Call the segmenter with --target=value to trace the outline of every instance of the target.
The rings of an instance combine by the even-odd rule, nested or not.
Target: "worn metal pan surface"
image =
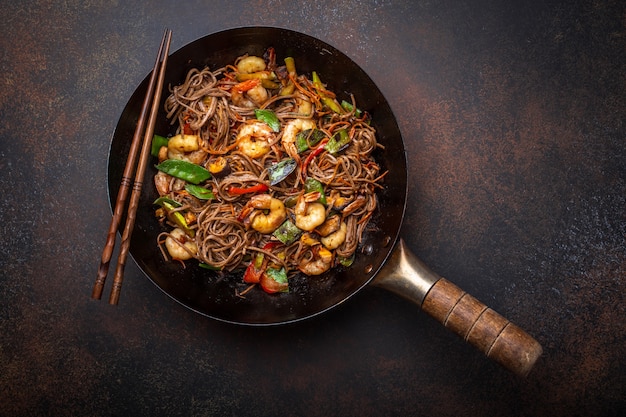
[[[316,316],[344,302],[368,284],[378,285],[413,301],[429,314],[501,364],[520,375],[527,373],[541,353],[541,346],[523,331],[447,281],[431,271],[409,252],[399,236],[407,198],[407,171],[404,145],[396,120],[386,99],[370,77],[349,57],[330,45],[311,36],[290,30],[270,27],[244,27],[211,34],[186,45],[169,56],[164,87],[181,83],[190,69],[196,67],[218,68],[244,54],[261,55],[270,46],[276,49],[277,57],[294,56],[300,73],[316,71],[338,96],[354,95],[360,108],[370,113],[380,141],[385,148],[373,155],[384,170],[388,170],[383,189],[379,193],[379,207],[364,238],[352,267],[335,269],[315,279],[302,277],[290,281],[290,293],[269,295],[261,291],[251,291],[243,298],[236,293],[246,288],[240,273],[228,274],[193,267],[183,268],[178,264],[164,261],[156,245],[156,237],[162,230],[154,215],[152,203],[158,196],[150,181],[156,171],[152,166],[148,168],[132,237],[130,251],[132,257],[145,274],[170,297],[188,308],[211,318],[232,323],[257,326],[284,324]],[[129,147],[148,82],[147,76],[133,94],[123,111],[114,133],[110,150],[108,170],[109,199],[114,205]],[[167,135],[172,129],[162,109],[154,129],[156,133]],[[161,101],[168,96],[165,90]]]

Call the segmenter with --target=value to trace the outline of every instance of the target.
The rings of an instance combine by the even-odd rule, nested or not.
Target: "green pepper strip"
[[[160,148],[164,146],[167,146],[168,144],[169,139],[165,137],[158,135],[154,134],[151,145],[151,155],[155,157],[157,157],[159,153]]]
[[[316,145],[326,136],[324,132],[318,129],[307,129],[300,132],[296,135],[296,148],[298,153],[301,153]]]
[[[348,112],[352,112],[354,109],[354,114],[357,118],[361,116],[362,112],[361,110],[357,108],[355,109],[352,103],[349,102],[345,100],[342,100],[341,105],[342,108]]]
[[[286,245],[289,245],[297,240],[300,236],[302,232],[299,228],[294,225],[288,218],[273,232],[273,236],[277,238],[281,242]]]
[[[337,153],[343,149],[349,144],[350,140],[349,134],[346,129],[340,129],[328,142],[324,147],[328,151],[333,155]]]
[[[343,112],[341,107],[334,99],[327,95],[327,91],[324,87],[317,73],[314,70],[312,73],[312,80],[314,88],[316,89],[321,98],[323,104],[324,104],[334,112],[338,114],[342,114]]]
[[[157,165],[156,166],[157,169],[175,177],[196,185],[210,178],[211,176],[210,172],[201,166],[182,160],[168,159]]]
[[[296,168],[298,164],[296,160],[292,158],[287,158],[275,164],[274,164],[267,168],[268,176],[270,181],[270,185],[275,185],[279,183],[289,176]]]
[[[327,201],[325,196],[323,184],[319,181],[313,178],[307,178],[304,184],[305,193],[316,192],[320,192],[320,197],[317,201],[325,205],[326,205]]]

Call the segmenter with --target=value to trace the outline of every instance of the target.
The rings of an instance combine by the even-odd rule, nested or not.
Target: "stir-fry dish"
[[[372,151],[382,147],[378,142],[368,114],[359,110],[354,97],[339,98],[326,88],[315,71],[309,76],[297,73],[294,57],[286,57],[280,64],[272,47],[261,56],[246,55],[219,69],[191,69],[182,85],[171,87],[165,106],[167,117],[176,128],[176,134],[168,138],[155,134],[151,153],[159,160],[154,181],[160,197],[154,202],[157,216],[168,228],[158,236],[158,244],[165,258],[186,263],[196,259],[200,267],[228,272],[240,270],[243,282],[250,284],[246,292],[258,284],[268,293],[289,291],[289,280],[294,274],[319,275],[338,265],[350,266],[364,231],[377,206],[376,191],[385,175],[372,157]]]

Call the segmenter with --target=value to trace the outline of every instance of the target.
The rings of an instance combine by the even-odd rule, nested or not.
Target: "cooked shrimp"
[[[329,270],[333,263],[333,253],[319,244],[311,247],[312,257],[309,259],[304,260],[298,265],[298,269],[302,272],[308,275],[319,275]]]
[[[282,136],[281,142],[289,156],[297,160],[299,159],[297,150],[296,145],[296,138],[297,134],[304,130],[313,129],[316,127],[314,120],[308,119],[298,118],[290,121],[285,125]]]
[[[183,189],[185,185],[185,180],[177,179],[159,170],[155,175],[154,180],[155,186],[160,196],[166,195],[173,191],[178,191]]]
[[[256,121],[254,122],[243,125],[240,129],[236,139],[237,146],[240,151],[251,158],[258,158],[270,151],[274,136],[273,132],[269,126],[262,122]]]
[[[169,150],[173,150],[186,153],[198,150],[199,148],[199,136],[195,135],[178,134],[170,138],[167,144]]]
[[[155,176],[154,179],[155,186],[160,196],[167,195],[170,191],[170,184],[171,176],[161,171],[158,171]]]
[[[192,163],[199,164],[204,160],[207,155],[206,151],[200,148],[199,139],[198,135],[188,135],[180,134],[174,136],[168,141],[167,150],[167,158],[172,159],[184,160]]]
[[[189,153],[184,153],[182,152],[169,150],[167,154],[168,159],[172,159],[183,160],[196,164],[201,164],[207,155],[207,151],[201,150],[194,151]]]
[[[323,204],[316,202],[309,202],[306,194],[301,194],[298,199],[294,209],[295,217],[295,223],[298,228],[305,231],[313,231],[318,226],[324,223],[326,216],[326,210]]]
[[[345,222],[342,222],[340,226],[339,230],[335,231],[327,236],[320,238],[320,241],[327,249],[332,250],[338,248],[342,244],[343,244],[346,238],[347,234],[347,226]]]
[[[272,233],[275,230],[283,223],[287,216],[286,210],[282,201],[272,197],[268,194],[260,194],[252,197],[244,207],[239,217],[247,227],[251,226],[255,230],[261,233],[266,234]],[[265,211],[268,211],[267,215]]]
[[[262,85],[260,79],[249,79],[233,86],[231,90],[231,100],[236,106],[248,108],[253,108],[260,107],[269,97],[267,90]]]
[[[168,147],[166,146],[162,146],[159,150],[158,155],[158,159],[159,163],[163,162],[164,160],[168,159]]]
[[[263,71],[266,69],[266,64],[263,58],[256,56],[246,56],[238,61],[236,65],[237,69],[240,73],[247,74]]]
[[[186,234],[181,228],[176,228],[170,232],[165,241],[165,245],[170,256],[175,260],[180,260],[182,261],[190,259],[197,253],[198,249],[196,243],[190,238]]]

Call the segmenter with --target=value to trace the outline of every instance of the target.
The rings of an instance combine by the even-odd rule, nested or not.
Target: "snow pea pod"
[[[279,132],[281,125],[280,121],[276,115],[272,110],[266,109],[255,109],[255,115],[258,120],[265,123],[275,132]]]
[[[157,169],[170,175],[196,185],[210,178],[211,176],[210,172],[204,168],[200,166],[187,161],[182,160],[168,159],[155,166]]]
[[[316,71],[312,71],[312,80],[314,88],[316,89],[321,99],[322,103],[332,110],[334,112],[338,114],[343,114],[343,109],[330,94],[333,94],[326,90],[319,77]]]
[[[185,189],[188,193],[197,198],[201,200],[211,200],[215,198],[214,193],[210,190],[201,186],[192,184],[186,184]]]

